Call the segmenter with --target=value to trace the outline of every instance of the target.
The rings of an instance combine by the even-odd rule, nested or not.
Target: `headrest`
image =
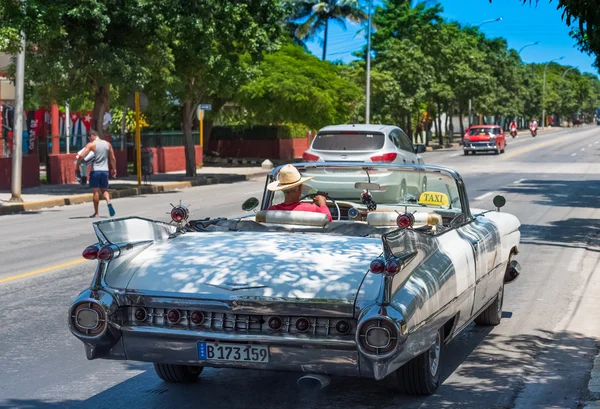
[[[367,216],[367,224],[371,226],[397,226],[397,219],[399,214],[395,212],[369,212]],[[412,215],[415,217],[415,224],[419,225],[426,224],[431,226],[442,225],[442,218],[439,214],[422,212],[417,212]]]
[[[320,227],[325,227],[329,222],[328,216],[322,213],[313,212],[297,211],[267,210],[261,210],[256,213],[256,222],[278,224],[285,224],[300,225]]]

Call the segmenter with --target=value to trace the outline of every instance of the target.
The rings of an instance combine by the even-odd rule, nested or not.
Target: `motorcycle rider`
[[[537,125],[538,125],[536,120],[534,119],[532,119],[529,125],[529,128],[531,132],[532,136],[535,136],[537,132]]]
[[[517,124],[515,120],[513,119],[509,126],[510,132],[513,137],[516,136],[517,132]]]

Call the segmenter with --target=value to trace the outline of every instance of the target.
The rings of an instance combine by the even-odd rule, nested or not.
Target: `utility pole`
[[[368,15],[367,55],[366,66],[366,102],[365,123],[368,124],[370,123],[370,80],[371,50],[371,26],[372,16],[371,12],[372,4],[372,0],[369,0]]]
[[[543,110],[542,115],[542,123],[544,130],[546,127],[546,121],[545,114],[546,116],[545,107],[545,99],[546,79],[546,73],[547,69],[550,64],[551,63],[555,61],[559,61],[563,59],[565,57],[560,57],[560,58],[552,60],[546,64],[543,75],[543,85],[542,106]]]
[[[469,112],[468,115],[469,119],[467,120],[469,121],[468,125],[470,128],[472,121],[472,100],[473,99],[469,98],[468,103]],[[499,18],[487,20],[482,22],[482,23],[475,25],[474,27],[478,28],[483,25],[489,23],[502,21],[503,17],[499,17]]]
[[[12,156],[11,192],[10,202],[23,202],[21,197],[22,179],[22,156],[23,124],[24,118],[23,111],[24,89],[25,44],[25,34],[21,30],[20,37],[20,50],[17,56],[16,67],[15,95],[14,134],[13,138],[14,142]]]

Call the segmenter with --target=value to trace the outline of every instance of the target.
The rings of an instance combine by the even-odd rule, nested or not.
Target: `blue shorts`
[[[91,188],[109,189],[109,171],[92,171],[90,174],[89,183]]]

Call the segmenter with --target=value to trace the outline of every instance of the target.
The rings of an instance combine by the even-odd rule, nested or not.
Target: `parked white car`
[[[346,124],[328,126],[320,129],[308,149],[303,155],[303,162],[345,162],[405,164],[424,164],[424,160],[419,154],[426,151],[425,145],[413,145],[411,140],[402,129],[396,126],[376,124]],[[372,180],[384,186],[394,187],[398,190],[397,197],[402,197],[408,193],[418,196],[427,189],[427,178],[421,178],[420,173],[415,173],[406,180],[397,180],[384,172],[377,175],[373,175]],[[335,186],[321,186],[330,190]]]

